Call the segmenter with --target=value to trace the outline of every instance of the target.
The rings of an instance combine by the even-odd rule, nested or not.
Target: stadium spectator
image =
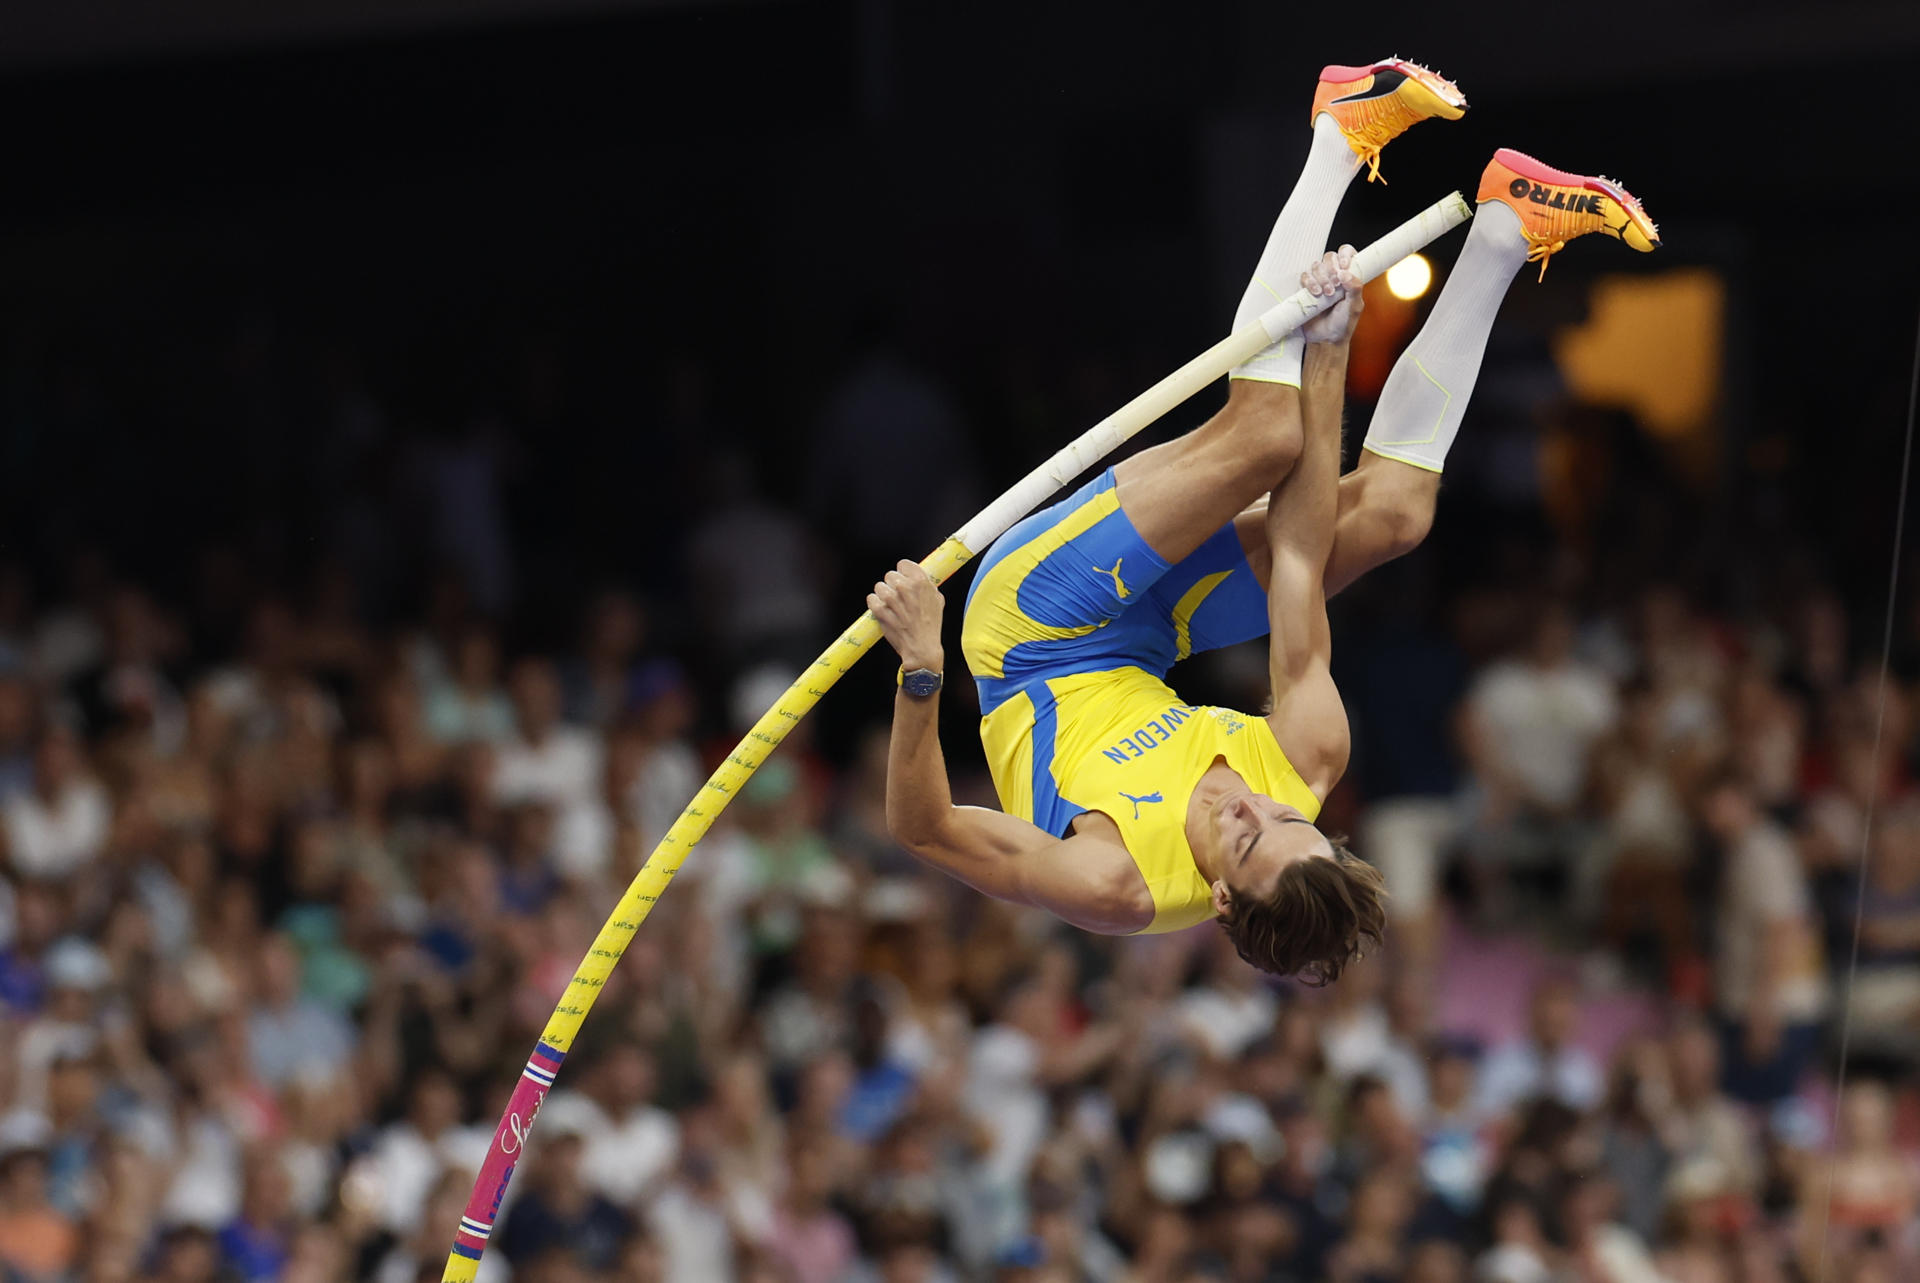
[[[1911,801],[1890,809],[1881,819],[1872,838],[1871,858],[1864,874],[1866,884],[1860,904],[1860,965],[1845,989],[1849,1020],[1868,1034],[1869,1040],[1911,1058],[1920,1048],[1913,1034],[1920,1016],[1920,808]]]
[[[1554,977],[1542,983],[1533,995],[1527,1035],[1496,1048],[1482,1065],[1478,1106],[1487,1116],[1500,1116],[1535,1098],[1551,1099],[1573,1109],[1589,1109],[1600,1102],[1603,1078],[1592,1056],[1573,1041],[1579,1014],[1578,994],[1570,981]]]
[[[498,681],[499,659],[498,644],[489,630],[473,627],[458,638],[453,650],[449,672],[430,671],[424,709],[425,727],[434,740],[444,744],[474,741],[499,743],[511,735],[515,711]]]
[[[1603,672],[1575,656],[1575,625],[1565,604],[1554,602],[1539,607],[1525,646],[1518,654],[1487,667],[1467,694],[1462,711],[1463,740],[1479,802],[1473,844],[1480,856],[1501,866],[1546,867],[1564,873],[1589,827],[1581,808],[1588,786],[1590,758],[1599,739],[1612,729],[1618,716],[1618,695]]]
[[[5,840],[12,866],[20,877],[57,881],[75,875],[102,852],[109,835],[112,813],[105,789],[89,775],[77,735],[64,725],[52,724],[43,731],[34,750],[32,787],[16,794],[6,803],[3,816]]]
[[[254,979],[256,998],[247,1021],[247,1050],[252,1070],[270,1090],[288,1086],[297,1076],[314,1075],[330,1078],[345,1066],[356,1041],[352,1027],[332,1010],[302,993],[302,964],[297,948],[288,936],[273,934],[263,938],[256,953]]]
[[[34,728],[32,691],[20,669],[21,660],[0,655],[0,808],[9,805],[13,799],[31,790],[34,776],[32,745]]]
[[[1580,543],[1481,513],[1391,578],[1340,595],[1335,621],[1359,670],[1353,785],[1328,801],[1390,872],[1397,914],[1385,948],[1324,992],[1271,982],[1244,966],[1215,929],[1127,940],[1084,936],[930,878],[886,834],[884,737],[870,733],[888,674],[856,671],[746,787],[649,913],[571,1053],[498,1219],[484,1283],[963,1283],[998,1278],[1086,1283],[1652,1283],[1791,1283],[1828,1258],[1834,1283],[1912,1277],[1920,896],[1913,704],[1920,612],[1905,617],[1880,751],[1873,750],[1877,696],[1843,605],[1824,589],[1750,603],[1624,541],[1588,573]],[[795,515],[795,491],[754,491],[715,405],[641,405],[686,476],[725,475],[733,501],[661,493],[631,577],[580,540],[578,583],[533,572],[559,563],[552,535],[528,531],[506,463],[559,467],[536,441],[501,450],[471,432],[431,447],[433,510],[408,517],[354,471],[409,452],[419,431],[373,387],[319,398],[358,463],[326,462],[358,569],[220,545],[166,567],[60,546],[61,578],[0,564],[0,1254],[12,1278],[177,1283],[436,1279],[500,1105],[599,922],[715,762],[826,638],[831,524]],[[1871,1075],[1853,1075],[1828,1138],[1830,1007],[1844,1000]],[[822,459],[809,500],[868,491],[899,460]],[[854,391],[829,414],[847,441],[889,432],[872,408],[914,399]],[[854,539],[929,526],[945,498],[910,511],[901,492]],[[1862,892],[1861,970],[1842,998],[1834,976]],[[991,800],[972,747],[951,746],[957,794]],[[1063,353],[1096,389],[1121,379],[1110,354]],[[1541,914],[1515,915],[1507,873],[1546,882]],[[1195,681],[1234,690],[1245,657],[1217,656]],[[938,396],[915,412],[951,437],[960,413]],[[972,460],[940,479],[948,497],[971,490]],[[428,562],[463,530],[479,540],[445,565]],[[1043,397],[1020,422],[1065,431]],[[1450,493],[1483,497],[1469,463]]]
[[[555,1090],[542,1105],[542,1122],[578,1133],[585,1147],[580,1166],[583,1179],[597,1193],[618,1206],[633,1206],[674,1166],[679,1132],[673,1116],[653,1104],[657,1074],[651,1056],[637,1043],[624,1039],[589,1057],[574,1070],[575,1085]]]
[[[80,1230],[71,1218],[57,1211],[48,1197],[49,1159],[45,1151],[23,1146],[0,1157],[0,1263],[29,1283],[60,1279],[78,1258],[81,1246]]]
[[[515,1200],[501,1223],[499,1248],[517,1268],[525,1268],[557,1251],[570,1262],[588,1271],[601,1272],[613,1264],[630,1229],[630,1215],[590,1188],[579,1173],[585,1138],[568,1127],[548,1133],[535,1158],[528,1189]]]
[[[1709,785],[1702,801],[1704,822],[1724,852],[1717,926],[1717,991],[1723,1042],[1723,1060],[1729,1093],[1743,1101],[1765,1105],[1793,1093],[1815,1054],[1827,999],[1818,932],[1807,879],[1789,834],[1760,812],[1748,786],[1736,775],[1724,774]]]

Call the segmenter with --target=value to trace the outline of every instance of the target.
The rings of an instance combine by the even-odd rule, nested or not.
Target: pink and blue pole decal
[[[487,1153],[472,1197],[460,1221],[452,1248],[454,1255],[477,1261],[481,1259],[515,1167],[527,1146],[535,1118],[564,1061],[566,1055],[543,1041],[536,1047],[516,1085],[499,1128]]]

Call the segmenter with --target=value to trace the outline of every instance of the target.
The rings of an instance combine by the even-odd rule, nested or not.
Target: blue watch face
[[[929,670],[921,669],[905,674],[902,680],[902,687],[908,694],[918,697],[928,697],[938,692],[942,685],[942,676]]]

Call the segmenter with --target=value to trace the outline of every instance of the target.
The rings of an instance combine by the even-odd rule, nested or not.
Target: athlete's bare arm
[[[1130,934],[1150,924],[1154,912],[1148,888],[1116,832],[1077,832],[1063,840],[1018,817],[987,809],[954,805],[938,736],[938,695],[919,699],[902,691],[896,696],[887,779],[887,817],[890,834],[917,858],[994,898],[1041,908],[1082,929],[1107,934]],[[906,670],[945,671],[941,632],[944,596],[919,565],[904,560],[875,587],[867,602]]]
[[[1317,293],[1338,288],[1347,291],[1341,302],[1310,324],[1300,395],[1304,442],[1298,464],[1271,496],[1266,517],[1267,542],[1271,560],[1268,600],[1271,635],[1270,669],[1274,702],[1268,721],[1280,746],[1315,795],[1324,798],[1345,771],[1351,742],[1344,708],[1330,673],[1331,638],[1326,609],[1325,572],[1334,541],[1339,502],[1340,430],[1349,339],[1362,307],[1358,279],[1350,270],[1352,247],[1343,247],[1308,271],[1308,288]]]
[[[1354,469],[1341,477],[1334,539],[1323,578],[1327,598],[1332,598],[1368,572],[1419,547],[1433,526],[1441,474],[1363,450]],[[1236,529],[1250,566],[1265,590],[1269,582],[1270,561],[1264,524],[1270,498],[1264,495],[1236,518]]]

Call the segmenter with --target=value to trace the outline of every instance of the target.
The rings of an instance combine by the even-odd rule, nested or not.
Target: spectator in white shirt
[[[464,1169],[448,1168],[437,1181],[411,1234],[402,1236],[380,1262],[371,1277],[373,1283],[410,1283],[439,1271],[471,1190],[472,1175]],[[512,1276],[503,1253],[489,1252],[478,1265],[477,1283],[503,1283]]]
[[[646,1210],[645,1218],[653,1236],[662,1247],[665,1260],[665,1283],[702,1283],[735,1277],[736,1242],[745,1237],[741,1201],[724,1176],[717,1152],[714,1111],[702,1109],[683,1114],[684,1140],[675,1177]]]
[[[1555,815],[1565,814],[1578,804],[1586,787],[1589,756],[1596,740],[1614,725],[1617,715],[1615,689],[1604,672],[1574,657],[1574,624],[1566,608],[1556,605],[1544,609],[1522,654],[1490,666],[1468,694],[1467,713],[1473,733],[1468,745],[1484,787],[1501,791],[1509,801]]]
[[[461,1124],[462,1099],[454,1079],[442,1069],[427,1068],[414,1079],[404,1116],[382,1129],[370,1152],[357,1165],[350,1178],[377,1192],[376,1206],[383,1226],[402,1238],[419,1227],[430,1197],[448,1170],[467,1172],[478,1168],[491,1141],[491,1131]]]
[[[1574,1179],[1561,1195],[1558,1209],[1561,1231],[1568,1238],[1568,1255],[1585,1267],[1580,1273],[1610,1283],[1669,1283],[1665,1275],[1659,1270],[1638,1233],[1618,1222],[1619,1192],[1603,1174],[1588,1173]]]
[[[1492,1229],[1492,1243],[1475,1264],[1473,1276],[1477,1283],[1553,1283],[1556,1274],[1549,1264],[1552,1248],[1534,1208],[1523,1198],[1514,1195],[1495,1207],[1489,1219]]]
[[[605,868],[610,857],[613,827],[604,799],[603,750],[596,733],[562,723],[563,696],[559,679],[551,661],[532,657],[516,663],[509,680],[515,719],[515,733],[498,747],[492,778],[493,799],[504,807],[536,802],[554,809],[554,856],[559,870],[569,876],[594,876]]]
[[[1482,1069],[1479,1104],[1482,1114],[1489,1117],[1504,1114],[1533,1099],[1546,1098],[1585,1112],[1598,1104],[1603,1088],[1603,1074],[1592,1055],[1572,1042],[1579,1012],[1576,992],[1569,982],[1555,978],[1540,984],[1532,998],[1528,1036],[1500,1047],[1489,1056]]]
[[[1420,977],[1404,972],[1388,981],[1378,963],[1364,961],[1342,978],[1350,981],[1328,994],[1328,1010],[1322,1025],[1322,1049],[1330,1069],[1343,1081],[1367,1074],[1385,1082],[1402,1114],[1411,1119],[1423,1118],[1428,1107],[1425,1050],[1431,1033],[1432,995]]]
[[[1712,1031],[1702,1020],[1687,1020],[1668,1036],[1670,1091],[1657,1119],[1662,1141],[1673,1156],[1675,1171],[1689,1162],[1704,1161],[1713,1164],[1731,1191],[1749,1196],[1758,1193],[1766,1172],[1751,1125],[1739,1107],[1719,1089],[1721,1062],[1719,1045]]]
[[[1476,847],[1483,859],[1543,866],[1568,859],[1577,841],[1577,813],[1588,786],[1590,759],[1596,743],[1617,720],[1616,690],[1605,672],[1574,657],[1574,623],[1564,606],[1544,607],[1522,654],[1489,667],[1469,692],[1462,716],[1463,746],[1472,768],[1479,801]]]
[[[623,777],[623,807],[628,819],[637,824],[648,847],[659,841],[697,790],[704,774],[698,755],[688,740],[694,724],[695,704],[683,670],[671,660],[657,660],[641,666],[633,676],[624,732],[637,758],[633,771]]]
[[[1702,817],[1723,851],[1716,921],[1715,987],[1722,1035],[1725,1088],[1731,1096],[1750,1104],[1768,1104],[1793,1093],[1817,1052],[1828,994],[1808,879],[1790,834],[1761,812],[1743,778],[1727,772],[1710,785],[1702,800]]]
[[[505,806],[534,800],[562,807],[591,803],[597,798],[601,781],[601,749],[592,733],[561,723],[562,696],[560,682],[549,660],[528,657],[515,665],[509,680],[515,719],[515,732],[498,750],[493,781],[494,798]]]
[[[48,996],[41,1011],[23,1025],[11,1031],[9,1041],[16,1071],[13,1086],[13,1104],[38,1111],[46,1103],[48,1080],[54,1065],[62,1060],[90,1056],[100,1044],[102,1022],[102,997],[112,982],[112,966],[104,953],[92,941],[70,934],[54,942],[43,955],[41,969]]]
[[[4,826],[6,851],[12,866],[22,876],[39,879],[62,879],[76,873],[100,854],[109,833],[112,812],[106,791],[87,774],[80,744],[71,729],[54,724],[44,731],[35,752],[33,788],[9,800],[0,816]]]
[[[1259,973],[1241,962],[1225,934],[1215,933],[1211,942],[1206,983],[1189,989],[1179,999],[1178,1014],[1183,1031],[1212,1057],[1231,1062],[1255,1042],[1272,1032],[1278,1012],[1278,1001]]]
[[[588,1186],[616,1204],[630,1208],[673,1168],[678,1157],[679,1129],[674,1116],[652,1104],[657,1074],[651,1056],[636,1042],[622,1041],[597,1054],[583,1066],[572,1067],[577,1085],[553,1091],[542,1107],[542,1124],[569,1127],[585,1139],[580,1173]]]

